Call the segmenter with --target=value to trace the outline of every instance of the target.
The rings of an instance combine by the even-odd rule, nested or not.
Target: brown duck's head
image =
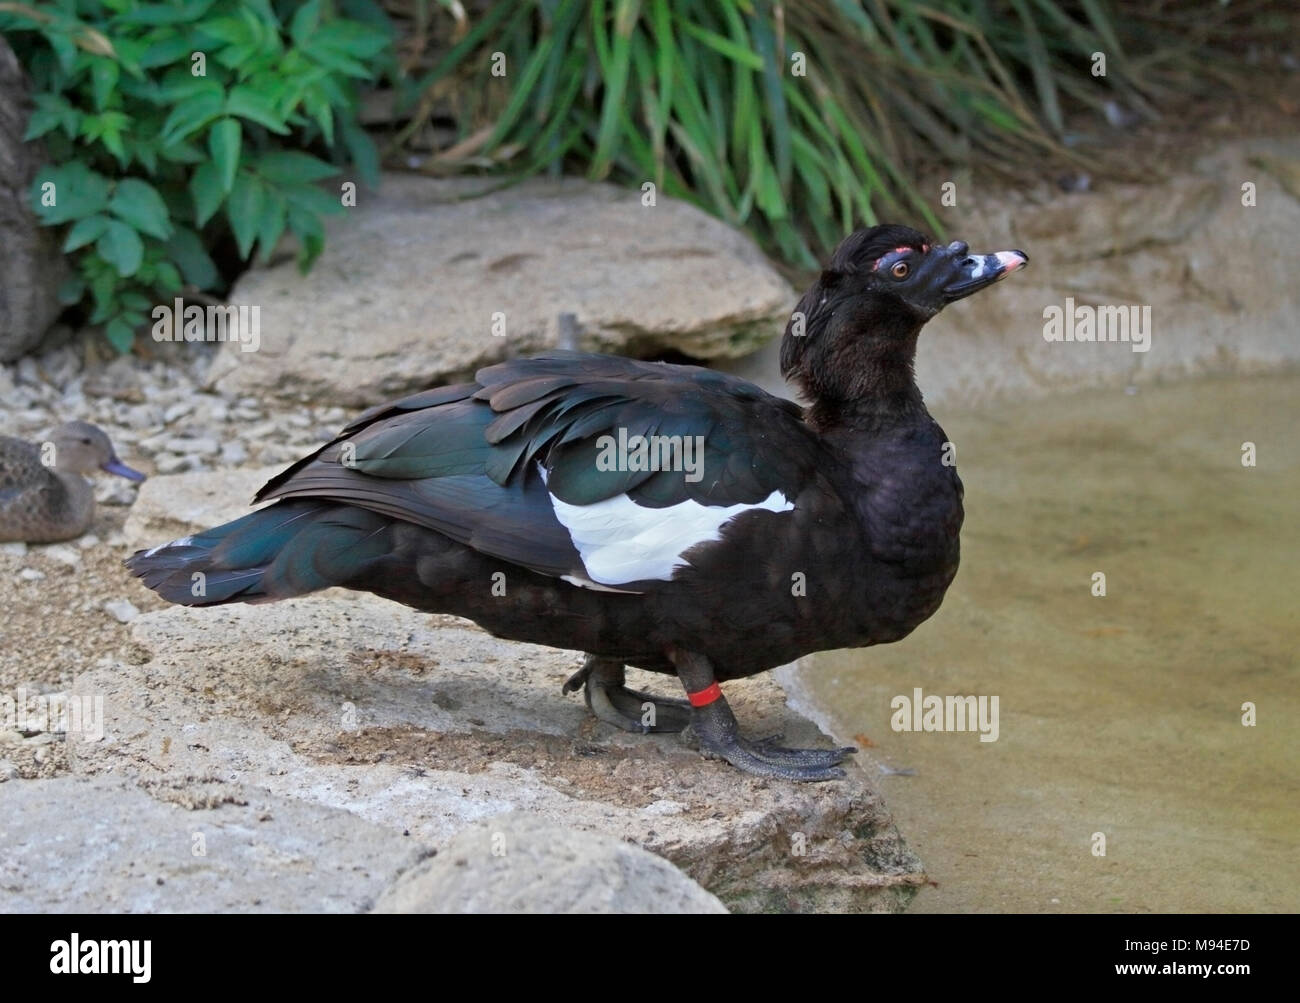
[[[49,455],[52,468],[62,472],[89,474],[99,470],[118,475],[138,483],[146,479],[145,475],[125,465],[117,456],[107,435],[97,426],[82,421],[74,421],[62,425],[55,429],[46,441],[53,447]]]

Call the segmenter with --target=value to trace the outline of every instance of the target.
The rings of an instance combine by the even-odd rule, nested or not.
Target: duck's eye
[[[896,279],[904,279],[910,274],[910,265],[905,261],[899,261],[892,266],[889,273]]]

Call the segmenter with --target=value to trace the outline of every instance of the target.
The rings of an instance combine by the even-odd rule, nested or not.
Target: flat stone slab
[[[427,851],[412,839],[349,812],[212,778],[173,776],[144,777],[139,784],[111,776],[19,781],[0,784],[0,912],[355,912],[367,909],[400,872],[416,865]]]
[[[632,844],[593,832],[584,832],[553,824],[530,814],[514,812],[474,824],[458,834],[444,850],[403,874],[375,905],[376,913],[494,913],[635,914],[726,913],[721,902],[667,861]]]
[[[74,774],[112,776],[211,798],[226,789],[300,801],[324,811],[344,811],[371,826],[437,850],[474,822],[510,811],[637,845],[677,865],[734,911],[900,910],[925,878],[865,773],[853,767],[847,780],[808,786],[750,777],[719,761],[704,759],[684,735],[631,735],[594,720],[578,696],[561,696],[561,684],[580,664],[579,654],[502,641],[453,616],[429,616],[373,597],[335,590],[315,596],[265,605],[192,610],[174,607],[133,619],[129,651],[78,676],[72,692],[86,699],[103,698],[103,738],[71,732],[67,745]],[[748,734],[782,733],[792,745],[828,743],[816,726],[787,707],[783,692],[769,675],[727,684],[728,697]],[[636,672],[632,684],[672,694],[676,680]]]

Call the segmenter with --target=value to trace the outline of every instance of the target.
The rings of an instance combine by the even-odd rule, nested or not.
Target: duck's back
[[[68,539],[80,535],[88,526],[93,514],[93,496],[88,484],[74,475],[60,475],[42,463],[39,449],[33,444],[17,438],[0,436],[0,541],[50,542]]]

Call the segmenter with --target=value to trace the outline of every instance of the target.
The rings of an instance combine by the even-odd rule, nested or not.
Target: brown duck
[[[146,476],[120,462],[107,435],[93,424],[77,421],[59,426],[46,440],[36,443],[0,435],[0,541],[51,542],[75,538],[86,532],[94,517],[95,503],[92,485],[83,476],[99,469],[140,483]]]

